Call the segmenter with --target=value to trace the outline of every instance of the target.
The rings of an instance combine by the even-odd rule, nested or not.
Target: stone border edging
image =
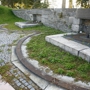
[[[71,83],[67,83],[61,80],[58,80],[58,79],[46,74],[42,74],[42,71],[41,71],[33,66],[33,65],[29,63],[25,57],[23,55],[21,49],[22,43],[29,37],[31,37],[37,34],[38,33],[34,33],[20,40],[19,41],[16,46],[15,50],[16,56],[17,56],[19,60],[23,65],[24,66],[33,73],[43,79],[49,82],[61,87],[64,88],[71,90],[90,90],[83,87],[77,86],[76,85]]]

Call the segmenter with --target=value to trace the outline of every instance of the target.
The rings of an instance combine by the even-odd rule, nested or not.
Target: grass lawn
[[[66,52],[58,47],[55,46],[45,41],[45,36],[55,34],[57,34],[64,33],[59,30],[56,30],[52,28],[44,26],[45,25],[38,26],[27,28],[21,29],[18,27],[14,25],[14,23],[20,21],[25,21],[14,16],[12,12],[11,13],[11,9],[4,7],[0,6],[0,17],[2,17],[2,19],[0,19],[0,24],[9,24],[5,27],[8,28],[10,30],[20,30],[24,32],[37,31],[41,32],[42,34],[38,36],[33,37],[31,41],[27,44],[27,49],[29,53],[29,57],[35,59],[39,61],[42,65],[50,67],[50,69],[54,71],[54,73],[70,76],[74,77],[77,79],[75,80],[90,81],[90,64],[84,60],[78,57],[74,56],[67,52]],[[1,71],[1,67],[0,69]]]
[[[55,46],[45,41],[45,36],[49,35],[62,33],[61,31],[53,29],[48,27],[43,26],[39,26],[41,27],[38,27],[38,31],[39,29],[41,33],[43,30],[43,34],[42,34],[38,36],[33,37],[31,41],[27,44],[27,49],[29,53],[29,57],[33,59],[35,59],[39,61],[41,65],[47,66],[56,73],[58,74],[70,76],[76,78],[76,80],[89,81],[90,81],[90,64],[81,58],[74,56],[58,47]],[[37,26],[36,29],[34,30],[37,30]]]

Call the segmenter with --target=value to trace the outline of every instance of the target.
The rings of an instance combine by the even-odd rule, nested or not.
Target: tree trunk
[[[62,8],[65,8],[66,4],[66,0],[62,0]]]

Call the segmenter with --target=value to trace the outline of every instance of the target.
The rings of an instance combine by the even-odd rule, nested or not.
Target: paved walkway
[[[22,72],[15,66],[11,63],[11,55],[12,51],[11,53],[12,45],[15,45],[15,42],[20,39],[21,35],[21,34],[16,31],[9,32],[7,29],[4,29],[0,28],[0,66],[3,66],[7,64],[8,63],[9,63],[13,66],[12,67],[9,71],[10,74],[15,76],[16,77],[12,80],[13,82],[9,88],[8,90],[14,90],[14,89],[17,90],[41,90],[35,83]],[[2,90],[6,90],[5,87],[3,87],[3,83],[4,82],[0,83],[0,86],[1,87],[2,87],[2,89],[0,88]],[[13,89],[10,89],[10,88],[12,85]],[[2,78],[0,78],[0,80],[1,82]]]

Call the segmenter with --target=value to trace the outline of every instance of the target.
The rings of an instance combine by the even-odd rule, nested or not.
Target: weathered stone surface
[[[36,90],[33,88],[29,89],[32,90]]]
[[[69,17],[69,24],[72,24],[74,19],[74,17]]]
[[[80,19],[74,17],[73,20],[73,24],[78,25],[80,24]]]
[[[27,86],[30,90],[32,87],[32,85]]]
[[[33,21],[33,15],[31,14],[29,14],[30,20]]]
[[[77,18],[86,19],[90,19],[90,9],[77,9],[76,12],[76,16]]]
[[[33,22],[34,20],[34,14],[36,17],[36,21],[41,21],[44,25],[57,29],[61,30],[65,32],[66,30],[66,32],[70,32],[72,30],[68,27],[72,22],[71,18],[69,21],[69,17],[76,17],[74,16],[75,14],[76,9],[55,9],[51,8],[53,9],[38,9],[24,10],[13,10],[14,14],[17,16],[22,18],[26,20],[31,20],[32,22],[32,15],[33,17]],[[19,27],[24,28],[22,26]],[[61,24],[62,22],[62,26]]]
[[[86,49],[89,49],[89,47],[73,41],[71,40],[69,40],[63,37],[62,37],[62,35],[59,36],[59,35],[51,35],[51,36],[46,36],[45,40],[46,39],[46,41],[50,42],[52,44],[56,45],[56,46],[59,46],[61,48],[71,53],[71,54],[82,57],[83,59],[85,59],[89,61],[89,57],[88,57],[89,53],[87,54],[87,51],[89,52],[89,50]],[[87,58],[85,58],[86,56],[85,54],[87,54]],[[79,54],[81,54],[79,55]],[[64,35],[64,34],[63,34]],[[84,50],[84,51],[83,51]],[[87,51],[86,50],[87,50]],[[83,52],[83,53],[82,53]]]
[[[13,62],[12,62],[15,66],[19,68],[21,71],[27,75],[31,74],[30,73],[19,61],[15,61]]]
[[[26,82],[26,83],[23,84],[26,86],[30,85]]]
[[[72,28],[72,31],[77,32],[79,31],[79,25],[77,25],[73,24],[71,28]]]
[[[41,89],[45,89],[47,87],[49,83],[46,81],[40,78],[33,74],[30,75],[31,80],[33,80]]]
[[[79,57],[81,57],[87,61],[90,62],[90,47],[89,49],[81,50],[79,54]]]
[[[28,52],[27,54],[26,46],[24,45],[21,46],[22,53],[25,58],[28,58]]]
[[[0,90],[15,90],[11,85],[5,82],[0,81]]]
[[[52,84],[51,85],[47,85],[49,86],[44,90],[65,90],[65,89],[58,87]]]
[[[32,23],[20,22],[15,22],[15,25],[21,28],[30,27],[40,25],[37,23]]]
[[[11,60],[12,62],[17,60],[17,56],[15,54],[15,46],[12,46],[12,51]]]
[[[24,41],[23,44],[24,45],[26,45],[31,39],[31,37],[30,37]]]

